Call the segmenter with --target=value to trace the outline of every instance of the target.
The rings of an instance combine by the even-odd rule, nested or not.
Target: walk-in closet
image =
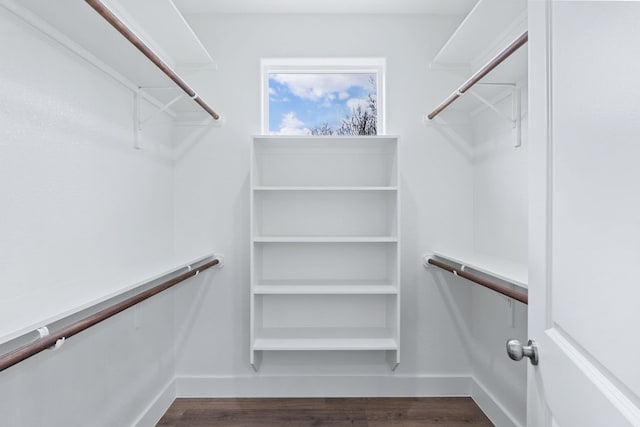
[[[415,426],[640,426],[640,376],[634,326],[640,322],[635,267],[640,256],[639,90],[640,2],[541,0],[57,0],[0,0],[0,425],[9,427],[72,426]]]

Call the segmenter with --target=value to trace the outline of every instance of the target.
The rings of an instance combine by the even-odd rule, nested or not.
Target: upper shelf
[[[458,103],[456,110],[468,112],[474,111],[479,107],[488,107],[509,120],[516,131],[516,148],[521,144],[520,115],[521,103],[518,85],[527,75],[527,56],[526,44],[528,40],[527,23],[527,0],[480,0],[436,56],[431,64],[432,68],[456,69],[468,73],[475,71],[426,116],[427,120],[432,120],[465,94],[470,93],[473,97],[465,96],[466,101]],[[512,110],[509,118],[495,105],[504,99],[505,88],[512,99]]]
[[[91,63],[109,74],[133,90],[140,88],[176,88],[171,90],[156,90],[147,95],[164,104],[181,92],[166,74],[158,68],[85,1],[81,0],[0,0],[0,4]],[[164,63],[175,72],[215,67],[214,61],[171,0],[155,0],[151,3],[144,0],[101,0],[105,7],[129,28]],[[187,113],[202,111],[186,95],[184,100],[171,107],[174,112]],[[197,90],[198,97],[207,98],[207,94]]]
[[[475,7],[474,7],[434,58],[432,62],[432,67],[450,67],[476,69],[487,59],[495,54],[510,41],[527,29],[527,0],[479,0]]]
[[[143,0],[129,0],[124,3],[117,0],[102,0],[102,2],[121,18],[129,27],[134,28],[140,37],[174,68],[181,69],[212,67],[214,62],[209,53],[195,34],[175,5],[172,0],[155,0],[151,2]]]

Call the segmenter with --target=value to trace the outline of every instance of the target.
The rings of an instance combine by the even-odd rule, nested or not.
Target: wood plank
[[[180,398],[175,401],[157,425],[165,427],[234,426],[263,426],[267,425],[288,426],[315,426],[410,427],[414,426],[481,427],[493,425],[471,398],[464,397],[442,398],[411,398]]]

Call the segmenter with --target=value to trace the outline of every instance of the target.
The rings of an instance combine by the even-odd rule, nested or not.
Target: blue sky
[[[375,74],[354,73],[330,74],[317,74],[299,73],[297,74],[269,74],[269,132],[283,134],[308,134],[310,130],[327,122],[335,129],[340,126],[341,119],[350,114],[352,108],[358,105],[366,106],[366,101],[369,94],[376,95],[375,88],[370,83],[370,76],[375,80]]]

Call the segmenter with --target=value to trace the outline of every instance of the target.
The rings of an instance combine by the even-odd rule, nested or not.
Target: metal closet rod
[[[140,285],[143,287],[156,282],[161,282],[135,295],[113,304],[97,312],[93,313],[49,334],[48,328],[44,328],[48,333],[34,341],[0,356],[0,372],[48,348],[58,348],[64,340],[79,333],[157,294],[166,290],[183,281],[196,275],[200,272],[219,264],[220,258],[207,257],[190,265],[171,272],[163,276]],[[175,274],[185,269],[184,273]]]
[[[152,62],[192,99],[198,104],[215,120],[220,120],[220,115],[213,110],[205,101],[200,98],[194,90],[158,56],[117,17],[99,0],[85,0],[90,6],[117,30],[131,43]]]
[[[443,262],[430,258],[426,261],[430,264],[433,265],[478,284],[501,294],[521,302],[524,304],[528,304],[528,295],[511,289],[493,282],[477,275],[472,274],[460,269],[455,268]]]
[[[430,113],[427,117],[431,120],[433,119],[478,82],[528,41],[528,31],[525,31],[492,59],[487,64],[474,74]]]

